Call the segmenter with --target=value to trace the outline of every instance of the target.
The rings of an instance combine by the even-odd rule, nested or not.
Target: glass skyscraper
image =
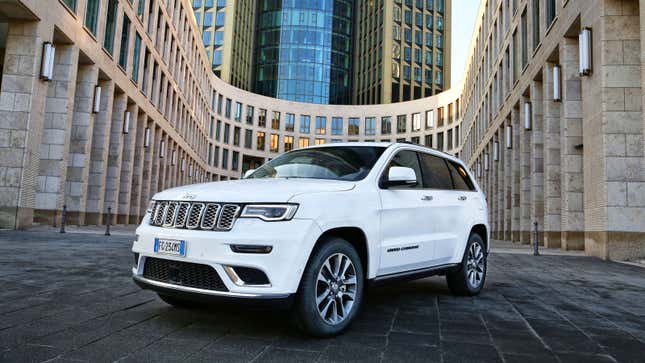
[[[295,101],[323,104],[350,104],[352,100],[352,25],[354,6],[354,0],[259,0],[257,17],[256,48],[254,92],[268,96]]]

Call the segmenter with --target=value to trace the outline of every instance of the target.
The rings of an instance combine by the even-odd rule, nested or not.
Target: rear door
[[[432,237],[433,252],[432,258],[428,260],[429,265],[435,266],[445,264],[450,262],[446,255],[446,250],[456,242],[459,223],[460,204],[454,192],[452,178],[448,166],[443,158],[429,153],[420,153],[420,158],[423,175],[424,186],[426,193],[432,196],[432,201],[426,205],[427,210],[423,214],[429,216],[425,223],[426,232]]]

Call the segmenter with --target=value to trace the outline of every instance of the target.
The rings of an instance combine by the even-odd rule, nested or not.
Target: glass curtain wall
[[[256,57],[254,91],[267,96],[296,101],[323,104],[351,104],[352,54],[352,24],[354,5],[354,0],[259,0],[258,5],[258,14],[256,46]]]

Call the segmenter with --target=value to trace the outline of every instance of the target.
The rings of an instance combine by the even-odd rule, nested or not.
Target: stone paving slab
[[[609,262],[582,256],[539,256],[493,252],[489,259],[490,269],[486,287],[479,297],[467,298],[450,296],[443,278],[437,277],[371,289],[366,297],[363,311],[348,333],[331,339],[315,339],[302,335],[288,324],[285,311],[218,303],[207,309],[182,310],[166,305],[152,292],[140,290],[130,279],[132,235],[103,236],[98,234],[0,231],[0,362],[327,362],[350,361],[383,362],[645,362],[645,270],[639,267]]]

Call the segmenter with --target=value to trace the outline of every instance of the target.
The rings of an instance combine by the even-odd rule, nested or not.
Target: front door
[[[431,193],[423,189],[423,184],[421,170],[417,152],[409,150],[402,150],[397,153],[383,173],[386,177],[391,166],[409,167],[415,171],[417,178],[417,184],[380,189],[380,194],[382,209],[380,214],[381,226],[381,260],[378,274],[383,275],[426,267],[433,256],[432,230],[429,226],[429,222],[432,218],[430,206],[434,201]]]

